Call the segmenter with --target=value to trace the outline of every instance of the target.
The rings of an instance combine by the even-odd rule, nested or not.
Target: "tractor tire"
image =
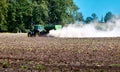
[[[32,34],[28,33],[28,37],[31,37],[31,35]]]

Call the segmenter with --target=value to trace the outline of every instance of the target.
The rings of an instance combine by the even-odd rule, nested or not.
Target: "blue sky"
[[[104,15],[109,11],[110,11],[114,14],[116,15],[120,15],[120,0],[74,0],[74,1],[79,8],[80,8],[79,11],[80,13],[81,11],[84,17],[85,18],[89,16],[91,16],[92,13],[96,13],[99,18],[99,20],[102,16],[106,16]]]

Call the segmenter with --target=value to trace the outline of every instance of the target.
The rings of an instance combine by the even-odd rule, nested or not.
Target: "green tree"
[[[104,21],[104,17],[102,15],[100,22],[101,23],[105,22]]]
[[[93,21],[92,17],[87,17],[85,21],[85,23],[89,23]]]
[[[78,14],[77,12],[75,17],[76,21],[82,21],[83,23],[84,19],[82,13],[78,12]]]
[[[10,28],[8,28],[10,32],[16,32],[20,31],[25,32],[25,28],[30,28],[32,13],[31,2],[28,0],[18,0],[20,1],[16,0],[10,0],[9,3],[9,7],[7,22],[8,20],[8,27]]]
[[[74,16],[78,8],[77,7],[72,0],[48,0],[49,6],[49,15],[50,19],[49,17],[49,23],[56,24],[66,24],[64,23],[74,22]]]
[[[114,15],[113,16],[112,12],[108,12],[108,14],[107,12],[104,18],[104,21],[107,22],[111,20]]]
[[[47,0],[34,0],[33,3],[33,10],[32,14],[33,22],[36,24],[47,24],[48,22],[49,17],[48,13],[49,11],[48,4]]]
[[[6,0],[0,0],[0,31],[7,31],[7,27],[6,22],[7,12],[8,10],[7,9],[8,5]]]
[[[8,14],[7,21],[8,31],[13,32],[15,32],[20,31],[25,32],[27,28],[28,29],[32,28],[33,25],[38,24],[44,24],[42,25],[49,24],[64,24],[74,22],[74,17],[76,14],[78,9],[76,5],[74,4],[73,0],[8,0],[8,12],[7,16]]]
[[[17,4],[16,5],[16,0],[12,0],[8,1],[8,15],[7,19],[8,27],[8,31],[13,32],[11,31],[15,30],[15,27],[17,27],[16,24],[16,14],[17,16],[16,12]]]
[[[92,16],[92,20],[95,21],[99,20],[98,19],[97,15],[94,13],[90,16]]]
[[[31,27],[32,19],[33,6],[31,1],[29,0],[22,0],[18,1],[18,3],[19,5],[17,10],[18,12],[17,11],[17,16],[19,20],[18,25],[19,23],[19,29],[23,30],[24,32],[25,29],[29,29]]]

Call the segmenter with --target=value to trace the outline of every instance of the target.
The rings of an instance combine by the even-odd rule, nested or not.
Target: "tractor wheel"
[[[31,35],[32,34],[28,33],[28,37],[31,37]]]

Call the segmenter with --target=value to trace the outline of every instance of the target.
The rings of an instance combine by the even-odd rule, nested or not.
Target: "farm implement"
[[[62,28],[62,25],[45,25],[47,26],[39,25],[35,25],[33,29],[28,32],[28,37],[32,37],[41,36],[48,34],[50,30],[57,30]]]

